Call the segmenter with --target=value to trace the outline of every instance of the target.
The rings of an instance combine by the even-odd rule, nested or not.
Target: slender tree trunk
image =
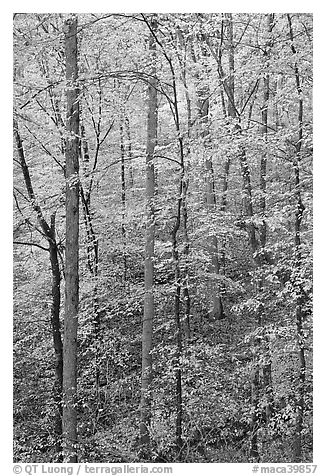
[[[129,119],[127,115],[125,115],[125,122],[127,138],[127,143],[128,163],[128,167],[129,183],[129,187],[132,191],[134,184],[133,168],[132,163],[133,156],[132,149],[131,134],[130,127],[130,123]]]
[[[123,251],[122,250],[123,268],[123,279],[124,285],[126,285],[127,277],[127,266],[126,243],[126,228],[125,224],[126,206],[126,194],[125,161],[125,150],[124,139],[123,134],[124,134],[122,118],[121,117],[120,126],[120,135],[121,169],[121,193],[122,215],[122,219],[121,228]]]
[[[246,228],[253,257],[253,261],[257,264],[257,260],[256,253],[258,249],[258,242],[254,225],[252,221],[254,214],[253,208],[251,180],[250,171],[245,149],[242,145],[239,150],[239,156],[243,187],[243,209],[248,221],[246,225]],[[234,56],[234,42],[233,21],[232,14],[226,14],[227,44],[229,68],[229,75],[228,80],[225,84],[225,89],[228,99],[228,117],[234,121],[234,135],[241,134],[242,132],[235,101],[235,82],[234,78],[235,73]],[[259,419],[258,415],[259,411],[259,393],[260,387],[259,364],[254,363],[254,367],[251,378],[251,399],[253,408],[251,418],[251,434],[249,456],[259,462],[258,439]],[[222,65],[220,63],[220,77],[223,73]],[[258,325],[261,324],[258,318]]]
[[[300,282],[299,276],[302,264],[301,243],[301,224],[305,208],[302,200],[300,188],[301,187],[300,176],[300,162],[303,134],[303,95],[300,78],[300,74],[296,60],[294,66],[296,86],[298,97],[298,137],[293,164],[295,188],[296,206],[294,229],[295,233],[294,237],[295,249],[295,265],[296,271],[294,279],[294,286],[296,294],[296,309],[295,313],[297,334],[299,369],[299,377],[296,416],[296,422],[294,444],[294,462],[302,462],[302,436],[304,419],[305,403],[304,399],[305,395],[306,366],[304,334],[303,324],[304,314],[303,310],[304,300],[304,291]],[[294,58],[297,52],[294,43],[294,39],[291,15],[287,14],[292,51]]]
[[[190,320],[191,306],[191,302],[189,290],[189,264],[190,242],[188,232],[188,212],[187,203],[188,181],[185,176],[185,168],[183,148],[183,141],[182,139],[182,149],[179,141],[180,160],[182,168],[182,175],[184,178],[184,182],[182,204],[182,208],[183,226],[185,246],[184,250],[185,260],[184,268],[183,289],[185,314],[183,330],[187,340],[190,343],[191,335],[191,325]],[[177,47],[176,50],[181,72],[181,78],[184,88],[187,110],[187,131],[186,156],[189,156],[191,151],[191,143],[190,145],[191,135],[192,119],[191,102],[187,80],[186,68],[187,52],[187,46],[183,34],[179,28],[177,28],[177,36],[180,46],[183,50],[183,56],[181,56]],[[176,124],[177,133],[180,134],[180,125],[178,121]],[[176,116],[178,117],[178,104],[175,103]],[[181,382],[181,377],[180,380],[180,395],[182,391]]]
[[[262,154],[260,168],[260,190],[261,194],[260,203],[260,210],[262,221],[259,227],[260,248],[259,251],[261,264],[270,262],[270,258],[265,248],[267,239],[266,210],[266,204],[267,184],[266,180],[267,170],[267,156],[269,121],[269,112],[270,84],[270,78],[268,70],[269,66],[270,52],[272,45],[271,36],[274,18],[273,14],[266,15],[266,27],[267,39],[264,50],[265,66],[266,70],[263,79],[263,106],[261,111],[262,121],[262,133],[265,144],[265,149]],[[267,402],[265,409],[267,423],[269,422],[273,409],[273,400],[272,373],[271,359],[269,345],[266,346],[267,362],[263,364],[263,383]],[[259,293],[263,288],[263,280],[259,278],[258,283]],[[264,308],[262,308],[261,314],[263,319],[264,313]]]
[[[98,238],[94,229],[93,222],[93,218],[91,210],[91,191],[90,189],[86,195],[82,185],[80,182],[79,189],[83,212],[83,216],[86,233],[87,243],[86,242],[87,252],[87,264],[93,280],[92,300],[93,314],[93,321],[94,331],[93,340],[95,348],[95,359],[94,364],[95,370],[94,374],[96,399],[97,404],[96,409],[96,416],[98,415],[98,411],[100,407],[99,380],[100,370],[99,357],[100,335],[100,319],[99,306],[98,283],[99,259]],[[96,417],[94,420],[96,426]],[[94,426],[94,434],[96,430]]]
[[[86,242],[87,264],[92,277],[92,282],[93,286],[92,293],[93,324],[94,332],[93,337],[95,358],[94,359],[94,368],[95,366],[94,377],[96,401],[95,415],[93,427],[93,432],[96,433],[96,428],[98,413],[101,404],[100,399],[99,383],[100,369],[99,357],[100,335],[100,319],[99,306],[98,283],[99,259],[98,238],[95,231],[93,221],[93,214],[91,208],[92,181],[88,185],[88,189],[85,193],[82,183],[79,184],[79,190],[83,213],[83,218],[86,234]],[[90,159],[88,142],[85,136],[85,129],[81,122],[80,129],[81,140],[79,145],[80,159],[82,162],[83,178],[89,177],[90,173]],[[97,134],[97,144],[95,152],[94,164],[96,163],[99,146],[98,131]],[[80,106],[80,119],[82,116],[82,111]]]
[[[174,357],[174,362],[176,377],[176,443],[179,457],[181,457],[182,447],[182,418],[183,414],[182,409],[182,376],[181,367],[182,345],[182,331],[180,313],[181,281],[180,272],[179,255],[177,247],[177,234],[179,230],[181,222],[182,194],[182,182],[180,181],[179,195],[176,221],[171,234],[172,246],[172,255],[174,267],[175,284],[174,312],[176,328],[176,349]]]
[[[66,148],[66,259],[65,272],[66,276],[65,291],[64,345],[63,352],[63,395],[64,401],[63,416],[64,461],[72,463],[77,462],[77,340],[79,291],[79,269],[78,265],[79,253],[79,139],[79,93],[77,85],[78,76],[77,55],[77,17],[73,16],[64,23],[67,94],[67,118],[66,127],[67,131]]]
[[[63,348],[61,334],[60,314],[61,294],[60,288],[61,278],[58,255],[58,250],[55,233],[55,215],[51,215],[51,222],[49,226],[36,199],[31,178],[26,160],[22,142],[19,131],[18,123],[14,118],[14,135],[21,167],[28,196],[35,212],[42,231],[49,244],[49,254],[52,277],[52,283],[51,292],[52,296],[51,313],[51,324],[53,344],[55,355],[55,370],[54,393],[54,399],[56,406],[54,426],[56,437],[56,446],[57,458],[60,463],[62,456],[62,407],[63,365]]]
[[[61,281],[61,276],[59,263],[57,246],[55,236],[55,213],[51,217],[51,229],[52,239],[49,243],[49,248],[52,277],[52,295],[51,318],[52,335],[55,354],[55,399],[57,411],[55,422],[55,430],[58,440],[56,444],[56,450],[60,462],[62,457],[62,398],[63,376],[63,347],[61,335],[60,313],[61,293],[60,287]]]
[[[266,43],[264,52],[265,60],[265,66],[266,70],[263,79],[263,106],[261,111],[262,121],[262,133],[266,146],[261,158],[260,171],[260,189],[261,193],[260,206],[260,210],[262,218],[262,223],[259,230],[260,240],[260,252],[262,256],[267,257],[265,249],[267,236],[266,216],[266,190],[267,158],[268,126],[268,121],[269,109],[268,104],[270,96],[270,78],[268,70],[269,64],[270,50],[272,45],[270,36],[272,32],[273,24],[273,14],[268,14],[266,17],[266,32],[268,36]]]
[[[187,341],[189,342],[191,338],[191,325],[190,321],[191,303],[190,295],[189,290],[189,262],[190,244],[188,232],[188,212],[186,202],[186,198],[188,187],[188,183],[185,184],[184,196],[182,204],[182,208],[183,220],[184,227],[183,228],[184,232],[185,248],[184,253],[185,257],[184,272],[184,280],[183,289],[184,297],[185,317],[184,330]]]
[[[251,416],[251,432],[250,447],[250,451],[249,455],[254,461],[258,462],[260,461],[260,457],[258,449],[258,441],[259,419],[259,414],[258,416],[259,408],[259,403],[260,397],[259,393],[260,383],[260,378],[259,365],[255,363],[251,378],[251,403],[253,410]]]
[[[151,77],[148,87],[147,141],[146,158],[146,220],[145,243],[145,264],[144,268],[145,276],[145,292],[142,337],[142,367],[141,390],[140,417],[140,436],[143,447],[144,454],[148,455],[149,451],[150,435],[149,430],[151,422],[151,406],[152,358],[151,354],[152,348],[154,308],[154,251],[155,229],[155,209],[154,205],[155,193],[155,183],[154,152],[157,141],[158,105],[157,100],[156,59],[156,44],[155,39],[151,33],[149,40],[149,49],[152,61],[151,72]],[[150,25],[155,32],[157,24],[155,18]]]
[[[85,136],[85,128],[83,124],[81,124],[80,132],[81,134],[81,158],[83,159],[82,164],[83,171],[85,176],[89,176],[89,166],[90,160],[88,142]]]
[[[266,398],[266,406],[265,408],[266,422],[269,423],[271,417],[273,412],[274,404],[273,385],[272,376],[272,368],[270,354],[269,350],[268,349],[269,358],[268,362],[263,365],[263,380]]]
[[[182,328],[180,314],[181,316],[181,283],[180,260],[178,249],[177,235],[180,229],[182,216],[184,220],[183,227],[186,244],[186,260],[188,260],[189,252],[189,242],[187,226],[187,221],[188,217],[187,210],[187,190],[188,184],[186,175],[183,138],[181,134],[176,79],[174,69],[171,58],[169,62],[172,76],[173,97],[175,117],[175,123],[178,140],[181,169],[179,187],[179,192],[177,202],[177,211],[176,220],[171,234],[172,248],[172,256],[174,265],[175,281],[175,300],[174,309],[176,328],[176,348],[175,357],[176,379],[176,444],[178,452],[178,458],[182,461],[182,450],[183,446],[182,431],[183,412],[182,403],[182,369],[181,365],[182,353]],[[184,284],[184,288],[186,299],[186,312],[187,336],[190,337],[190,298],[188,286],[188,278],[186,274],[186,281]]]
[[[183,456],[183,440],[182,436],[183,418],[182,385],[182,365],[181,361],[182,357],[182,327],[180,315],[181,309],[181,282],[180,261],[178,249],[177,236],[180,229],[182,216],[184,220],[183,227],[186,243],[186,260],[188,260],[189,252],[189,243],[187,225],[187,193],[188,183],[186,175],[184,145],[183,138],[181,133],[179,107],[175,71],[170,57],[169,63],[172,79],[174,114],[177,137],[179,149],[179,153],[181,168],[179,187],[179,192],[177,202],[177,211],[176,220],[171,234],[172,248],[172,254],[175,276],[175,302],[174,309],[176,328],[176,348],[175,357],[176,379],[176,443],[178,454],[178,459],[182,460]],[[190,297],[188,287],[187,275],[184,285],[185,295],[187,297],[186,304],[186,322],[188,325],[187,334],[190,338]]]

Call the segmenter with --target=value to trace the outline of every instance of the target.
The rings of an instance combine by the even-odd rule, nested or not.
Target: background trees
[[[79,258],[78,392],[74,406],[78,421],[78,456],[81,461],[249,461],[311,461],[312,455],[311,321],[312,171],[311,51],[312,19],[309,14],[243,14],[77,15],[78,65],[69,71],[70,60],[64,42],[65,14],[16,14],[14,21],[15,63],[14,166],[15,317],[15,458],[19,461],[57,461],[61,456],[60,342],[64,310],[60,292],[69,281],[70,251]],[[66,240],[69,200],[64,183],[68,175],[70,142],[79,157],[80,234],[78,247]],[[65,123],[65,116],[77,118],[77,104],[80,109],[80,128]],[[65,75],[77,81],[73,89],[65,90]],[[75,228],[78,196],[74,187]],[[72,350],[65,327],[66,349]],[[74,294],[68,290],[65,306]]]

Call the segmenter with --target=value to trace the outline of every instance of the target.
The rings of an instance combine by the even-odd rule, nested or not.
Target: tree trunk
[[[82,205],[84,222],[86,233],[87,264],[92,277],[93,286],[92,295],[93,319],[93,324],[94,332],[93,339],[95,351],[95,364],[94,362],[95,370],[94,375],[96,399],[97,404],[96,411],[96,416],[97,416],[100,403],[99,396],[99,378],[100,370],[99,366],[100,326],[99,300],[98,291],[99,252],[98,245],[98,238],[94,229],[93,222],[93,218],[91,210],[91,187],[86,194],[81,183],[79,185],[80,197]],[[85,139],[86,146],[88,150],[88,143]],[[96,426],[96,417],[94,420]],[[96,430],[94,426],[94,433]]]
[[[181,281],[180,262],[178,249],[177,236],[180,229],[182,215],[184,220],[183,227],[186,244],[186,258],[188,261],[189,251],[189,243],[187,227],[187,208],[186,201],[188,182],[187,184],[184,155],[184,148],[183,139],[181,133],[177,90],[175,72],[171,58],[169,62],[172,76],[173,98],[174,106],[176,131],[178,140],[181,169],[177,205],[177,211],[176,220],[171,234],[172,248],[172,255],[174,268],[175,282],[175,292],[174,309],[176,329],[176,349],[175,353],[176,385],[176,445],[178,453],[177,455],[178,459],[182,460],[182,450],[183,446],[182,433],[183,407],[182,409],[182,369],[181,365],[182,353],[182,342],[181,307]],[[188,324],[187,334],[190,338],[190,297],[188,287],[188,277],[186,274],[186,282],[184,287],[186,299],[186,324]]]
[[[182,381],[181,365],[182,347],[182,331],[180,315],[180,309],[181,305],[180,301],[181,293],[181,278],[180,271],[179,254],[177,246],[177,235],[180,228],[181,222],[182,199],[183,189],[183,173],[180,180],[176,222],[175,223],[171,234],[172,248],[172,255],[174,270],[175,285],[174,306],[174,313],[176,328],[176,349],[174,355],[174,363],[176,379],[176,444],[179,458],[181,458],[182,448]]]
[[[304,291],[301,284],[299,275],[302,264],[301,245],[301,224],[305,208],[302,200],[300,188],[301,187],[300,176],[300,162],[303,134],[303,97],[299,71],[297,62],[295,60],[294,67],[296,86],[298,97],[298,139],[296,143],[293,164],[295,188],[296,206],[294,229],[295,233],[294,237],[295,249],[295,264],[296,272],[294,276],[294,287],[296,295],[296,309],[295,314],[297,334],[299,369],[299,377],[296,416],[296,420],[294,444],[294,462],[302,462],[302,439],[305,405],[304,399],[305,395],[306,365],[303,322],[304,316],[303,308],[304,300]],[[291,15],[287,15],[292,52],[295,58],[297,53],[294,43],[294,39]]]
[[[130,127],[130,123],[129,119],[127,115],[125,115],[125,122],[127,138],[127,142],[128,162],[128,166],[129,184],[129,188],[132,190],[134,186],[133,168],[132,163],[133,156],[132,149],[131,134]]]
[[[260,190],[261,194],[260,205],[260,211],[262,218],[262,223],[259,228],[260,242],[260,253],[262,257],[267,257],[265,249],[267,236],[266,217],[266,185],[267,163],[267,157],[268,125],[268,103],[270,95],[270,79],[268,71],[271,43],[270,35],[271,35],[273,24],[273,14],[268,14],[266,18],[266,30],[268,37],[266,42],[264,51],[265,61],[265,68],[267,68],[267,72],[265,72],[263,79],[263,106],[261,111],[262,121],[262,133],[266,146],[261,158],[260,171]]]
[[[251,402],[253,410],[251,416],[251,429],[250,450],[249,454],[252,459],[256,462],[260,462],[260,457],[258,449],[258,432],[260,423],[259,414],[259,386],[260,381],[259,374],[259,366],[258,364],[254,366],[251,382]]]
[[[59,457],[59,461],[61,461],[62,454],[62,399],[63,377],[63,347],[61,335],[60,313],[61,293],[60,288],[61,278],[58,255],[57,245],[55,239],[55,213],[51,217],[51,227],[52,239],[49,243],[49,248],[52,277],[52,296],[51,317],[52,335],[55,354],[55,373],[54,398],[56,403],[57,411],[55,422],[55,430],[58,440],[56,444],[56,451]]]
[[[55,355],[55,370],[54,393],[54,399],[56,407],[54,426],[56,437],[56,450],[58,457],[58,461],[61,461],[62,453],[62,397],[63,375],[63,348],[61,334],[60,313],[61,293],[60,288],[61,278],[58,255],[58,250],[55,233],[55,215],[51,215],[51,222],[50,227],[45,219],[41,208],[37,202],[24,151],[22,142],[19,131],[18,122],[14,119],[13,125],[14,127],[14,135],[21,167],[28,196],[31,202],[33,208],[37,215],[37,218],[43,233],[49,244],[49,253],[52,276],[52,284],[51,293],[52,297],[51,312],[51,324],[53,344]]]
[[[149,40],[149,49],[152,61],[151,72],[148,88],[147,142],[146,157],[146,220],[145,243],[145,263],[144,267],[145,277],[145,290],[144,309],[142,333],[142,367],[141,390],[140,417],[140,437],[143,448],[144,455],[148,457],[149,450],[150,436],[149,429],[151,421],[151,404],[152,358],[151,354],[152,348],[154,308],[154,251],[155,229],[155,210],[154,206],[155,192],[155,183],[154,152],[157,141],[158,106],[157,101],[156,58],[156,44],[155,39],[151,33]],[[155,18],[152,22],[151,26],[155,32],[157,24]]]
[[[251,180],[250,171],[245,148],[242,145],[239,150],[239,158],[242,178],[243,198],[243,210],[244,214],[247,218],[246,228],[252,253],[254,263],[257,264],[257,258],[258,242],[254,225],[252,221],[254,214],[253,208]],[[233,21],[232,14],[226,14],[227,44],[229,68],[229,75],[228,80],[225,84],[225,89],[228,99],[228,117],[234,121],[234,134],[242,134],[242,129],[239,120],[235,99],[235,85],[234,76],[235,72],[234,57],[234,42]],[[254,369],[251,380],[251,396],[252,404],[251,427],[251,434],[249,456],[259,462],[258,440],[259,418],[258,419],[259,401],[259,364],[254,364]],[[222,66],[220,62],[220,75],[222,78],[223,72]],[[258,318],[258,325],[262,324]],[[228,163],[226,170],[230,169]]]
[[[64,400],[63,413],[64,462],[77,463],[77,338],[79,291],[79,269],[78,265],[79,253],[79,139],[79,93],[77,85],[78,76],[77,55],[77,17],[73,16],[64,23],[66,68],[67,98],[67,117],[66,128],[67,132],[66,147],[66,260],[65,271],[66,275],[65,290],[65,309],[63,359],[63,396]]]
[[[122,215],[121,229],[123,252],[122,250],[123,268],[123,282],[126,286],[127,276],[127,266],[126,243],[126,228],[125,224],[126,206],[126,194],[125,161],[125,149],[123,133],[124,133],[123,126],[122,117],[120,120],[120,142],[121,162],[121,166],[120,170],[121,174],[121,193]]]
[[[267,153],[268,133],[269,127],[268,123],[269,117],[269,107],[268,103],[270,95],[270,79],[268,71],[270,54],[270,50],[272,46],[272,42],[270,36],[272,32],[274,17],[273,13],[266,16],[266,26],[267,40],[264,49],[264,58],[265,56],[264,66],[267,70],[264,75],[263,80],[263,106],[261,110],[262,122],[262,133],[265,143],[265,149],[262,154],[260,168],[260,191],[261,195],[260,202],[260,210],[262,222],[259,226],[260,250],[259,248],[260,263],[270,263],[270,258],[265,248],[267,239],[266,212],[266,201],[267,185],[266,181],[267,169]],[[273,410],[272,370],[270,352],[268,344],[265,352],[268,354],[268,362],[263,365],[263,380],[265,393],[267,402],[265,410],[266,416],[266,422],[268,423]],[[259,278],[258,283],[259,293],[263,288],[263,280]],[[264,309],[262,308],[260,319],[264,317]]]

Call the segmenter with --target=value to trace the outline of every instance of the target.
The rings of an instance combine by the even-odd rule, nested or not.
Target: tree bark
[[[79,93],[77,85],[78,76],[77,53],[77,17],[73,16],[66,20],[64,26],[65,42],[66,76],[67,90],[66,94],[67,104],[67,113],[66,130],[67,134],[66,145],[66,260],[65,271],[66,275],[65,290],[64,346],[63,351],[63,396],[64,400],[63,417],[64,462],[77,463],[77,339],[79,292],[79,268],[78,264],[79,256]]]
[[[150,435],[149,430],[151,422],[151,404],[152,396],[151,392],[152,372],[152,358],[151,353],[152,349],[154,306],[154,251],[155,229],[155,209],[154,205],[155,195],[155,183],[154,152],[157,141],[158,107],[157,100],[156,59],[156,43],[152,33],[149,38],[149,50],[151,57],[151,78],[148,85],[147,141],[146,156],[146,220],[145,243],[145,262],[144,266],[145,280],[145,289],[144,310],[142,330],[142,366],[141,389],[140,416],[140,437],[145,457],[149,453]],[[151,28],[156,31],[157,24],[155,19],[152,19]]]

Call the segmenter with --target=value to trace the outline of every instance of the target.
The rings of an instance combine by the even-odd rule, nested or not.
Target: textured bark
[[[147,143],[146,154],[146,220],[145,243],[145,263],[144,267],[145,277],[145,289],[144,310],[142,332],[142,367],[141,390],[140,417],[140,437],[145,455],[149,449],[150,438],[149,429],[151,421],[151,404],[152,358],[151,354],[152,346],[153,329],[154,307],[154,251],[155,229],[155,210],[154,206],[155,192],[155,183],[154,152],[157,141],[157,128],[158,114],[156,68],[156,43],[152,33],[149,38],[149,50],[152,56],[151,77],[148,87]],[[156,22],[154,18],[151,25],[154,31],[156,31]]]
[[[79,104],[78,99],[79,93],[77,85],[78,74],[77,57],[77,18],[73,16],[64,22],[65,44],[67,98],[67,112],[66,129],[67,133],[66,146],[66,230],[65,303],[64,338],[63,361],[63,396],[64,400],[63,413],[63,427],[64,461],[73,463],[77,462],[77,338],[79,289],[79,270],[78,266],[79,252],[79,129]]]
[[[25,154],[22,141],[20,136],[18,122],[14,119],[13,125],[14,129],[14,135],[20,163],[28,196],[31,202],[32,207],[37,214],[37,218],[43,234],[47,240],[49,245],[49,254],[52,278],[51,294],[52,298],[51,309],[51,325],[53,345],[55,354],[55,370],[54,393],[54,399],[56,406],[54,425],[54,429],[56,436],[56,449],[58,461],[61,461],[62,445],[62,396],[63,374],[63,349],[61,333],[60,315],[61,293],[60,289],[61,277],[58,254],[58,250],[55,233],[55,214],[52,215],[50,225],[47,222],[41,208],[37,202],[28,166],[25,158]]]

